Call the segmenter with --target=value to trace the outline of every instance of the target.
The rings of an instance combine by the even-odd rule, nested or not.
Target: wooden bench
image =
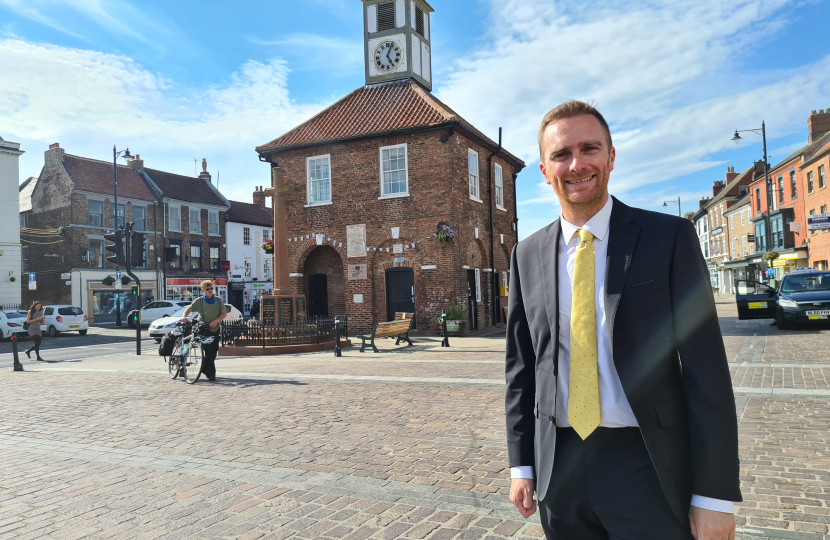
[[[396,321],[412,319],[414,315],[414,313],[408,312],[395,312],[394,319]]]
[[[374,342],[376,338],[387,337],[397,337],[395,345],[397,345],[403,340],[407,341],[410,346],[414,345],[408,335],[412,320],[413,319],[409,318],[405,320],[399,320],[386,322],[376,323],[371,336],[358,335],[356,337],[362,340],[360,352],[364,352],[366,344],[370,345],[375,353],[379,352]]]

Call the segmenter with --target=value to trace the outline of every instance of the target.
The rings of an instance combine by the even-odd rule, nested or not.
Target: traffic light
[[[145,262],[144,252],[145,236],[144,234],[136,232],[131,232],[130,253],[130,268],[139,268],[144,266]]]
[[[132,294],[133,296],[137,296],[138,294],[138,286],[133,286],[132,289]]]
[[[112,252],[113,255],[107,255],[107,260],[113,263],[117,266],[125,266],[125,261],[124,242],[123,231],[117,230],[112,234],[104,235],[105,240],[114,243],[111,245],[106,245],[106,251]]]

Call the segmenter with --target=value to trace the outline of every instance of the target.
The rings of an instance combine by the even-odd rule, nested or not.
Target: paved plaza
[[[25,372],[0,371],[0,451],[4,457],[0,477],[0,538],[287,538],[459,540],[541,538],[538,515],[525,522],[508,502],[509,474],[503,424],[503,336],[451,338],[452,348],[441,348],[439,337],[415,336],[416,347],[394,346],[394,340],[380,341],[381,354],[361,353],[353,346],[336,359],[331,352],[260,358],[218,358],[218,381],[189,384],[168,379],[165,365],[152,348],[141,357],[122,353],[44,364],[25,364]],[[745,501],[738,505],[739,538],[830,539],[830,330],[779,330],[767,321],[738,321],[731,298],[721,296],[718,307],[730,362],[740,427],[742,487]]]

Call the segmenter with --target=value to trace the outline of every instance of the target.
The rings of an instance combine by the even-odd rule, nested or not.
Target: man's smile
[[[592,175],[587,177],[579,179],[568,181],[565,182],[568,184],[577,184],[586,182],[591,180],[594,179],[595,175]]]

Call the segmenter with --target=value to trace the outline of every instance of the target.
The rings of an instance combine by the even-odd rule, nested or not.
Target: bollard
[[[334,328],[336,339],[336,345],[334,351],[334,357],[342,357],[342,351],[340,343],[339,317],[335,317],[334,322]]]
[[[440,347],[449,347],[446,323],[446,311],[442,309],[441,315],[442,325],[443,339]]]
[[[17,335],[12,335],[11,337],[13,353],[13,371],[24,371],[23,367],[19,360],[18,352]]]

